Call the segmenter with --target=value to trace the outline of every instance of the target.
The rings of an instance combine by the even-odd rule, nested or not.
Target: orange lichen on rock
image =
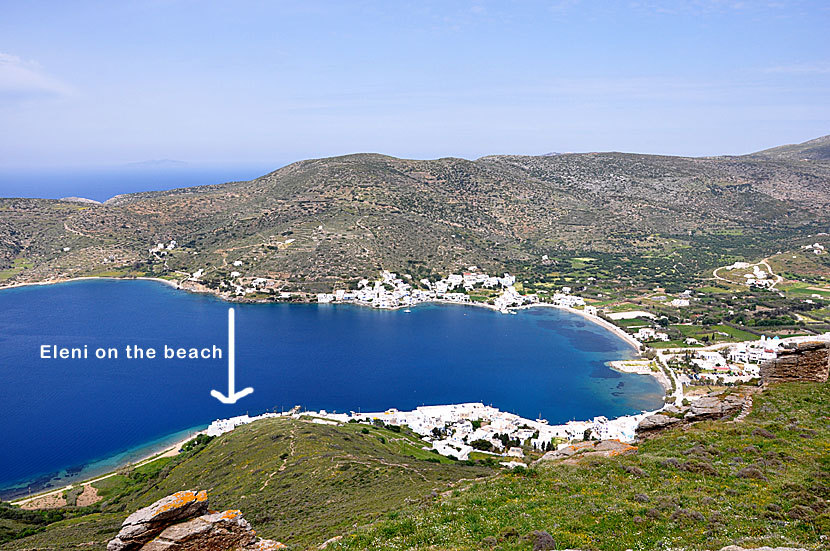
[[[158,515],[170,510],[182,507],[193,502],[202,502],[207,500],[207,492],[203,490],[198,493],[190,490],[186,491],[181,491],[171,495],[171,500],[158,508],[154,515]]]
[[[630,453],[634,453],[638,450],[637,446],[630,445],[626,445],[621,448],[616,450],[612,450],[609,454],[611,457]]]
[[[248,521],[244,519],[240,510],[228,510],[203,514],[208,510],[207,491],[180,491],[132,514],[123,522],[121,532],[107,544],[107,551],[232,551],[274,551],[287,548],[283,543],[259,538]]]

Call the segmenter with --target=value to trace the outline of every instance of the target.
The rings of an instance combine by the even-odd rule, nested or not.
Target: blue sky
[[[55,2],[1,0],[0,9],[0,168],[110,164],[164,158],[194,162],[281,163],[300,159],[368,150],[413,158],[456,156],[472,158],[488,154],[612,150],[694,155],[738,154],[830,133],[830,2],[687,1],[415,2],[201,2],[184,0]]]

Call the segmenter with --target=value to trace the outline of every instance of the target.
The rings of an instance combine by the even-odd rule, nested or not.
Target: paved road
[[[683,386],[680,382],[674,370],[668,367],[668,355],[666,350],[659,350],[657,353],[659,362],[666,366],[666,370],[669,374],[674,383],[675,389],[674,393],[672,395],[674,398],[674,405],[681,406],[684,399]]]

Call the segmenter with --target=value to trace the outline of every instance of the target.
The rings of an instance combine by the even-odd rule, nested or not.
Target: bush
[[[183,445],[180,450],[182,452],[189,452],[193,450],[199,450],[205,447],[209,442],[215,438],[215,437],[204,434],[199,434],[196,438],[190,440]]]
[[[493,451],[493,444],[488,440],[483,439],[479,439],[474,441],[469,444],[475,449],[483,451]]]

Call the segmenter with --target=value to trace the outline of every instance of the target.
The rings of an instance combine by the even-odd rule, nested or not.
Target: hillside
[[[799,144],[794,144],[781,146],[765,150],[749,155],[749,157],[778,160],[791,161],[816,160],[825,161],[830,160],[830,136],[824,136]]]
[[[785,383],[755,395],[753,410],[743,421],[706,421],[661,433],[641,443],[633,454],[543,462],[525,471],[496,473],[483,466],[468,466],[438,458],[419,449],[407,434],[358,424],[327,426],[283,419],[262,421],[240,428],[164,464],[97,484],[106,500],[86,509],[68,509],[75,517],[42,526],[40,533],[1,545],[1,549],[103,549],[104,543],[115,535],[127,514],[177,490],[207,488],[213,508],[240,508],[261,536],[281,540],[294,549],[313,548],[336,535],[345,537],[329,549],[531,549],[531,544],[524,536],[536,530],[551,533],[558,549],[718,549],[729,544],[821,547],[820,535],[830,532],[830,426],[830,383]]]
[[[477,485],[425,509],[410,509],[345,539],[341,549],[401,549],[424,548],[434,544],[449,549],[478,549],[486,545],[508,550],[529,549],[529,544],[520,537],[538,529],[550,532],[559,549],[717,549],[734,543],[745,547],[826,545],[822,535],[830,532],[830,432],[827,421],[830,410],[830,384],[784,384],[756,396],[752,413],[742,422],[717,421],[694,425],[689,429],[674,430],[642,443],[635,454],[604,459],[588,459],[569,464],[545,465],[518,475],[509,475]]]
[[[0,283],[7,284],[86,275],[149,275],[180,279],[202,268],[201,284],[215,288],[235,270],[244,276],[272,278],[278,288],[315,292],[377,273],[381,268],[422,276],[475,264],[494,273],[505,270],[538,278],[569,267],[571,259],[590,253],[601,261],[603,270],[630,281],[661,275],[667,280],[688,281],[728,260],[765,255],[800,244],[805,235],[826,231],[830,221],[830,163],[820,160],[805,162],[763,152],[749,157],[691,158],[611,153],[567,154],[552,156],[491,156],[472,161],[461,159],[405,160],[370,153],[298,162],[252,181],[119,196],[101,205],[37,199],[0,199]],[[174,240],[178,246],[162,258],[149,253],[150,247]]]
[[[424,444],[408,431],[395,431],[350,423],[338,427],[291,419],[269,419],[245,426],[172,459],[167,458],[94,484],[105,501],[75,512],[76,516],[51,524],[40,534],[1,545],[0,549],[103,549],[118,530],[127,513],[175,492],[196,487],[209,490],[212,507],[220,509],[244,509],[248,519],[262,535],[279,534],[282,541],[298,548],[314,546],[332,537],[377,520],[380,515],[413,503],[430,502],[433,491],[445,492],[460,481],[492,476],[493,471],[489,467],[460,464],[420,449]],[[25,517],[15,523],[15,530],[42,527],[44,521]],[[12,516],[0,509],[0,528]]]

